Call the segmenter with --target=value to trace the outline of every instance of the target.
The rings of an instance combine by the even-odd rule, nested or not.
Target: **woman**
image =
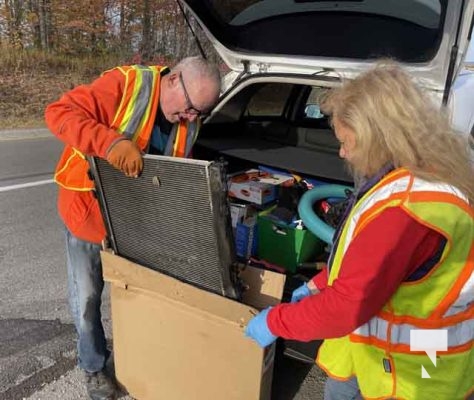
[[[339,156],[344,158],[360,186],[335,235],[333,249],[326,269],[293,293],[292,302],[264,310],[249,322],[245,333],[264,348],[279,337],[303,341],[326,339],[319,351],[317,362],[329,375],[325,389],[325,400],[367,399],[450,400],[467,398],[474,392],[474,245],[474,172],[470,139],[453,131],[445,114],[419,89],[399,66],[386,62],[329,92],[321,104],[323,111],[331,116],[336,136],[340,143]],[[446,349],[437,353],[434,364],[423,350],[435,339],[439,349],[447,341]],[[411,334],[420,334],[423,339],[422,348],[410,346]]]

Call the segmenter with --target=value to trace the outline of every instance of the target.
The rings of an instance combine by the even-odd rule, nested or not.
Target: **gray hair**
[[[191,57],[187,57],[178,62],[171,70],[171,72],[184,72],[192,81],[197,80],[203,80],[214,83],[220,93],[221,82],[221,78],[219,70],[216,65],[210,62],[202,57],[198,56]]]

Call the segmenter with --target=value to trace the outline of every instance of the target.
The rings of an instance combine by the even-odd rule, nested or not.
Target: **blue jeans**
[[[101,296],[104,285],[100,255],[100,246],[77,238],[66,229],[66,243],[69,299],[69,303],[78,336],[77,348],[78,356],[78,364],[80,368],[89,372],[96,372],[103,369],[109,355],[106,345],[106,340],[101,318]]]
[[[324,393],[324,400],[362,400],[363,398],[360,392],[356,377],[354,377],[346,381],[339,381],[328,377],[325,384]]]

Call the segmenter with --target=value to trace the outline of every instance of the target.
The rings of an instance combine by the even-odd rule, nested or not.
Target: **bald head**
[[[196,117],[194,110],[200,113],[206,113],[214,106],[219,97],[221,86],[221,80],[220,73],[216,65],[210,63],[202,57],[187,57],[178,62],[163,79],[160,97],[161,106],[166,118],[172,122],[182,119],[194,120]]]

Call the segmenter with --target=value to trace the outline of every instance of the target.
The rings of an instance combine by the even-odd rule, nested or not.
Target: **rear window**
[[[325,93],[327,93],[328,89],[319,87],[312,87],[309,95],[305,104],[303,113],[303,117],[307,119],[314,119],[318,120],[327,119],[327,117],[322,112],[320,108],[320,103],[321,99]]]
[[[283,116],[288,99],[292,89],[292,85],[276,83],[268,83],[260,87],[250,100],[245,113],[247,116],[260,117],[279,117]]]
[[[384,57],[391,57],[404,62],[423,62],[432,59],[437,52],[441,39],[447,0],[347,0],[343,1],[311,0],[253,0],[231,1],[211,0],[199,3],[187,0],[193,6],[208,27],[218,40],[231,49],[253,51],[261,53],[366,59]]]

